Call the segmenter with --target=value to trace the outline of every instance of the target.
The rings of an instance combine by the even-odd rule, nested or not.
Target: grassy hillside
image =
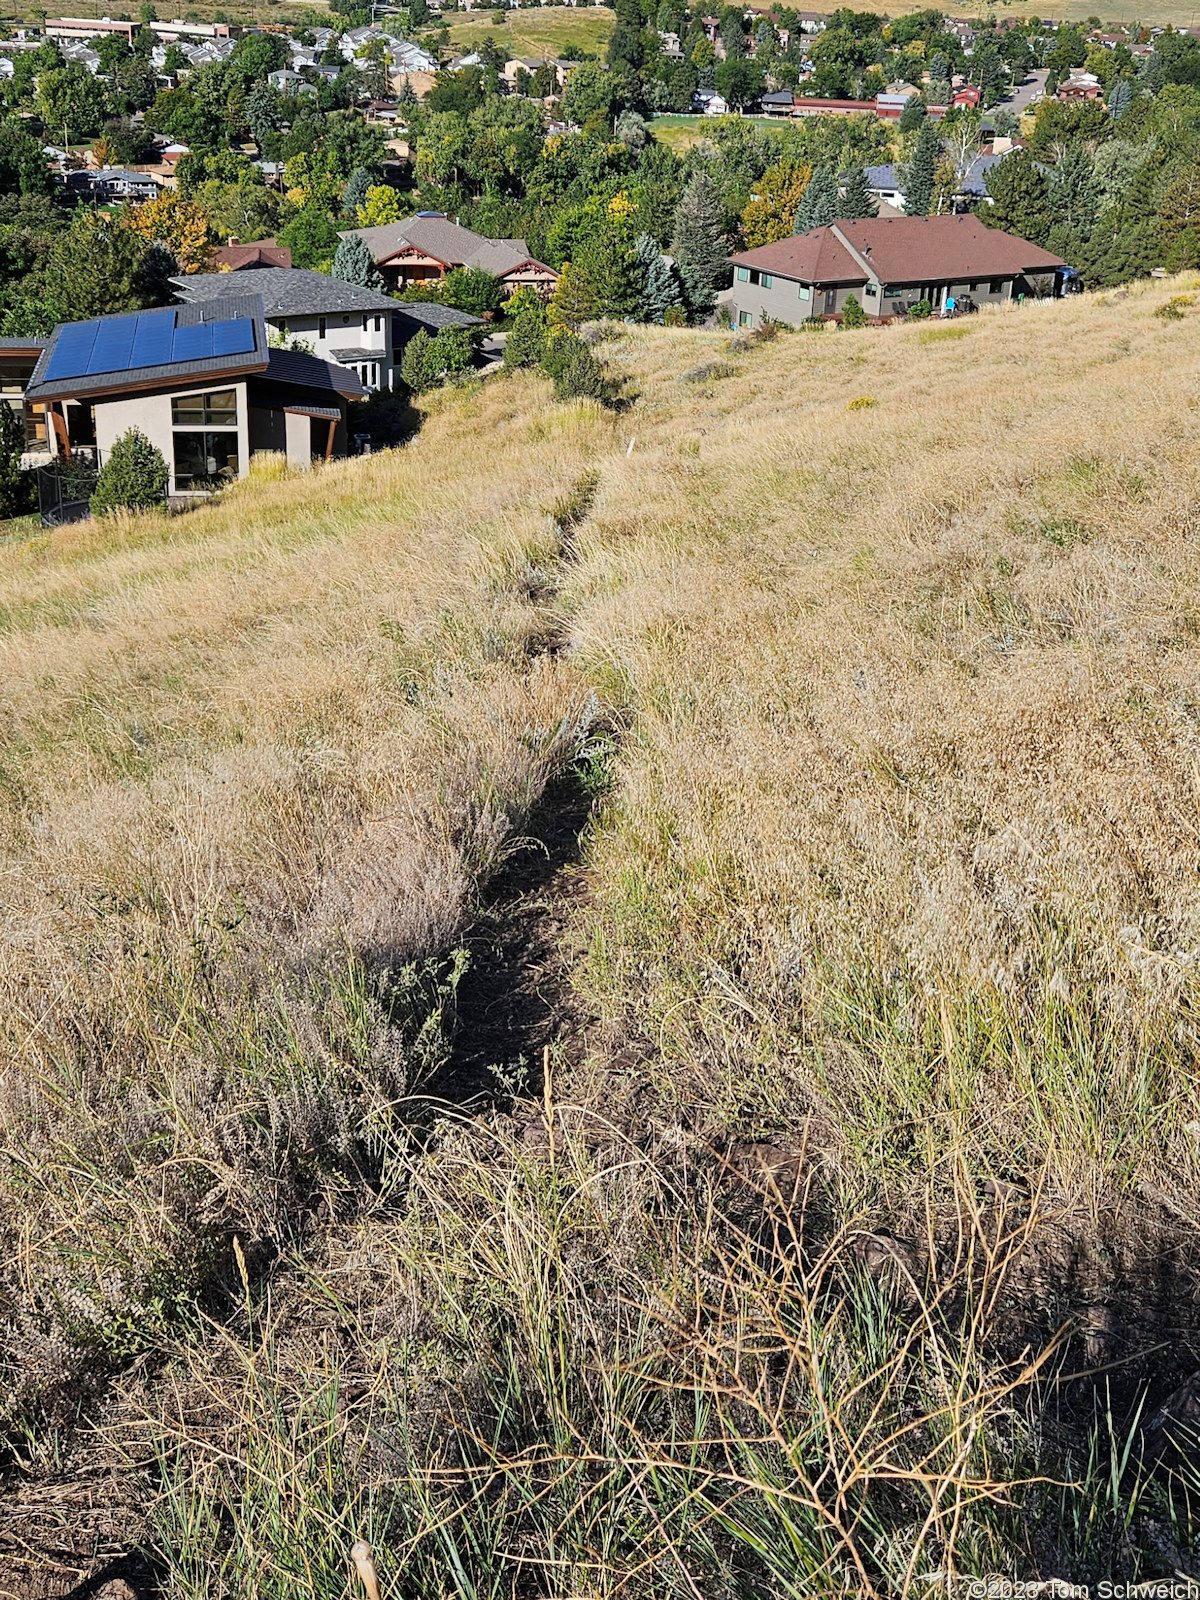
[[[751,339],[621,326],[599,351],[630,385],[624,412],[560,404],[528,374],[436,396],[408,448],[299,478],[260,476],[188,518],[113,520],[0,549],[4,1071],[0,1099],[7,1498],[0,1498],[0,1570],[13,1593],[62,1593],[103,1554],[145,1548],[170,1596],[343,1596],[353,1539],[372,1540],[388,1596],[928,1594],[927,1573],[1137,1577],[1195,1567],[1194,1472],[1142,1425],[1198,1360],[1197,1293],[1200,621],[1196,609],[1200,301],[1183,280],[955,323]]]
[[[542,59],[572,58],[577,52],[585,51],[602,57],[615,24],[615,13],[606,6],[579,7],[558,6],[502,12],[451,15],[446,18],[452,46],[460,52],[466,52],[476,43],[489,38],[507,50],[509,56]],[[492,18],[503,16],[503,26],[496,26]]]

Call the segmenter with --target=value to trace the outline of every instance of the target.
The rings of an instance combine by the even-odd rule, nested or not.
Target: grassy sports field
[[[561,6],[459,15],[450,14],[447,19],[451,42],[457,50],[465,52],[473,41],[489,38],[503,44],[510,57],[551,58],[570,58],[583,52],[602,57],[615,24],[615,14],[606,7],[574,7]],[[503,26],[495,26],[495,18],[503,18]]]

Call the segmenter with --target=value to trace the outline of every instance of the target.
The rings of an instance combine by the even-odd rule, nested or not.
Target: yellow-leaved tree
[[[382,226],[398,221],[401,215],[401,209],[397,191],[388,185],[376,185],[367,189],[364,205],[358,209],[358,223],[360,227]]]
[[[182,274],[194,274],[209,267],[213,242],[207,214],[198,204],[183,197],[176,191],[167,190],[156,198],[133,211],[129,219],[129,226],[149,242],[159,241],[172,253]]]
[[[797,209],[811,176],[812,170],[808,162],[784,159],[766,170],[757,187],[757,192],[742,211],[741,230],[745,248],[750,249],[776,241],[792,233]]]

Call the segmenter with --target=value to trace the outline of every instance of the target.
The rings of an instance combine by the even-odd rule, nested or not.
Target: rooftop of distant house
[[[482,268],[500,277],[532,259],[525,239],[491,239],[459,225],[441,213],[419,213],[409,218],[381,226],[352,230],[341,237],[355,235],[364,240],[376,262],[386,261],[407,248],[416,249],[448,267],[465,266]]]
[[[786,238],[731,257],[733,262],[806,282],[851,283],[868,281],[863,261],[880,281],[891,283],[951,281],[1052,271],[1067,266],[1061,258],[1012,234],[988,227],[972,214],[927,217],[880,218],[845,221]]]

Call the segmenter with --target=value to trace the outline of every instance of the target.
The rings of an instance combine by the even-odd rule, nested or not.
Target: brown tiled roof
[[[865,283],[868,276],[827,226],[797,235],[791,235],[775,242],[732,257],[734,265],[753,267],[810,283]]]
[[[1011,276],[1027,272],[1046,272],[1067,265],[1062,259],[1014,235],[987,227],[973,215],[879,218],[842,222],[770,244],[732,258],[735,264],[752,266],[810,283],[866,282],[865,274],[836,238],[835,227],[859,255],[868,260],[877,276],[886,283],[953,281]]]

